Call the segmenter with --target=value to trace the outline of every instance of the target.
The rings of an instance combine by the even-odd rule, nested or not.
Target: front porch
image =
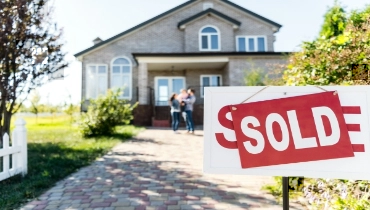
[[[172,93],[178,93],[182,88],[186,89],[191,88],[195,89],[196,102],[194,108],[193,117],[196,125],[203,125],[203,112],[204,108],[203,89],[206,86],[245,86],[244,78],[246,69],[259,69],[266,73],[271,70],[275,64],[284,64],[286,61],[284,57],[284,53],[278,52],[204,52],[200,53],[148,53],[144,54],[136,53],[132,53],[138,66],[137,99],[141,105],[135,112],[135,118],[134,122],[138,125],[153,126],[170,126],[170,109],[168,105],[168,101]]]
[[[135,55],[138,65],[138,75],[137,98],[140,105],[135,111],[134,116],[134,124],[139,125],[162,127],[170,127],[171,123],[171,118],[170,109],[168,101],[173,93],[180,93],[180,89],[187,89],[191,88],[195,90],[196,101],[194,105],[193,117],[195,125],[203,125],[203,106],[204,102],[203,95],[203,88],[207,86],[220,86],[228,84],[227,78],[228,78],[227,72],[228,62],[228,57],[206,57],[202,56],[180,57],[171,56],[161,57],[153,57],[141,56]],[[184,126],[184,122],[181,117],[180,125]]]

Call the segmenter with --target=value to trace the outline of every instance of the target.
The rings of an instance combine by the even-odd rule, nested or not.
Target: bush
[[[349,210],[359,210],[370,209],[370,191],[369,193],[370,181],[337,180],[339,179],[311,179],[310,182],[306,182],[304,189],[305,196],[308,200],[309,204],[318,209]]]
[[[137,103],[133,105],[130,104],[126,101],[118,98],[121,94],[120,90],[114,92],[109,90],[106,96],[97,97],[99,99],[91,99],[90,102],[87,113],[82,115],[80,126],[82,134],[86,137],[94,136],[107,135],[112,135],[115,131],[115,127],[118,125],[128,125],[133,118],[132,110],[137,106]]]

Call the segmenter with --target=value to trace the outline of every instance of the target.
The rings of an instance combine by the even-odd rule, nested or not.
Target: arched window
[[[131,99],[132,93],[132,87],[131,83],[132,79],[132,66],[130,60],[126,58],[122,57],[113,60],[112,64],[111,77],[111,87],[112,89],[116,89],[120,88],[123,91],[122,98],[127,99]]]
[[[199,39],[200,51],[219,51],[220,49],[220,36],[219,31],[216,27],[212,26],[205,26],[200,30]]]

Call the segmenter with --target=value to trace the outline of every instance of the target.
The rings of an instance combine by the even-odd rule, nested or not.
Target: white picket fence
[[[3,140],[3,148],[0,148],[0,159],[2,156],[2,165],[3,169],[0,173],[0,181],[4,180],[15,175],[20,174],[24,175],[27,174],[27,134],[25,126],[26,122],[22,119],[18,119],[15,123],[15,128],[12,134],[12,146],[9,145],[9,135],[4,133]],[[10,156],[11,154],[12,166],[10,169]]]

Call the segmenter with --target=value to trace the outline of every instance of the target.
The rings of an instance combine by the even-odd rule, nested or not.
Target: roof
[[[241,24],[242,23],[226,15],[211,8],[208,9],[203,11],[184,20],[179,22],[178,27],[179,29],[183,26],[197,19],[207,15],[212,14],[233,24],[237,26],[240,26]]]
[[[186,2],[165,12],[146,21],[123,32],[112,37],[99,43],[94,45],[91,47],[77,53],[73,56],[77,57],[87,53],[97,48],[115,40],[138,29],[150,24],[159,19],[191,4],[197,2],[197,0],[190,0]],[[236,4],[231,2],[227,0],[220,0],[220,1],[225,3],[242,11],[257,18],[262,20],[275,26],[279,28],[283,26],[275,22],[261,16]]]
[[[215,56],[285,56],[291,54],[291,52],[273,52],[269,51],[271,52],[198,52],[178,53],[132,53],[133,56],[137,64],[137,57],[188,57]]]
[[[246,13],[255,17],[271,24],[279,28],[280,28],[283,26],[273,21],[266,18],[255,13],[240,6],[227,0],[220,0],[223,2],[240,10],[241,10]]]
[[[249,56],[253,55],[256,56],[270,55],[281,56],[286,55],[292,53],[290,52],[270,52],[272,51],[264,52],[237,52],[231,51],[233,52],[197,52],[177,53],[133,53],[131,54],[135,57],[160,57],[164,56],[168,57],[191,56],[238,56]]]

